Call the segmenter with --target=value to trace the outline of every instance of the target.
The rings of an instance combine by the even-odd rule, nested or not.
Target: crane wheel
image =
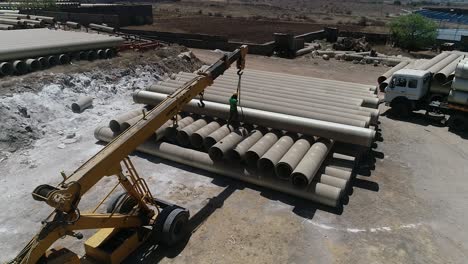
[[[127,193],[123,193],[119,195],[118,195],[111,199],[107,207],[107,213],[112,213],[114,212],[123,214],[127,214],[137,205],[137,201],[131,196],[130,197]]]
[[[188,210],[175,206],[169,206],[164,208],[161,212],[157,217],[155,222],[153,226],[153,238],[159,243],[167,246],[171,246],[175,245],[181,241],[186,237],[187,233],[187,229],[189,218],[189,214]]]

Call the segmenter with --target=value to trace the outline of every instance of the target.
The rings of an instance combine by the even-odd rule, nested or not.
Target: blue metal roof
[[[423,9],[415,11],[415,13],[419,14],[431,19],[441,21],[453,23],[466,24],[468,24],[468,15],[449,12],[434,11]]]
[[[461,36],[468,36],[468,30],[466,29],[438,29],[438,34],[437,38],[438,40],[455,41],[459,41],[461,40]]]

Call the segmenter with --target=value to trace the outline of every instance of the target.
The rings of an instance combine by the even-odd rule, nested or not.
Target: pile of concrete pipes
[[[22,29],[25,28],[40,28],[44,27],[48,24],[54,24],[56,20],[52,17],[30,15],[26,14],[21,14],[13,12],[7,12],[4,10],[0,10],[0,30]]]
[[[426,70],[431,72],[434,76],[433,81],[434,82],[432,86],[435,87],[449,83],[451,83],[455,75],[455,70],[458,64],[467,54],[462,52],[455,51],[451,52],[443,52],[429,60],[421,59],[423,60],[405,61],[400,63],[380,76],[378,77],[377,81],[379,85],[380,90],[383,91],[388,85],[391,78],[395,72],[401,69],[407,69]],[[445,89],[440,89],[439,93],[440,92],[448,94],[450,90],[450,85],[445,85],[448,87]]]
[[[241,93],[238,111],[241,118],[232,124],[226,124],[230,110],[228,99],[236,89],[239,79],[235,71],[229,70],[215,80],[214,84],[205,90],[203,108],[199,108],[199,99],[195,99],[186,104],[181,113],[161,126],[147,142],[137,150],[167,159],[304,198],[329,206],[338,207],[350,183],[353,169],[361,152],[369,149],[374,140],[375,130],[368,126],[378,121],[377,99],[374,92],[376,88],[371,86],[259,71],[249,69],[243,73],[241,81]],[[142,120],[146,112],[161,102],[171,93],[196,75],[182,72],[145,90],[134,93],[134,101],[147,106],[122,114],[110,121],[108,126],[96,128],[95,137],[106,142]]]
[[[331,152],[335,141],[322,138],[300,136],[296,134],[263,128],[247,125],[235,128],[225,124],[222,120],[190,114],[183,114],[176,117],[177,123],[172,120],[167,122],[155,132],[155,136],[139,147],[137,150],[166,159],[244,181],[303,198],[329,206],[335,207],[339,206],[352,178],[352,170],[355,165],[355,157]],[[95,134],[96,139],[108,142],[120,132],[113,132],[115,121],[123,119],[123,115],[110,122],[110,127],[100,127],[96,129]],[[133,124],[141,120],[141,109],[137,109],[128,113],[126,118],[131,118],[121,123],[129,122]],[[348,160],[346,165],[336,162],[336,158]]]
[[[94,34],[90,34],[83,32],[75,32],[58,30],[40,29],[28,29],[26,30],[10,31],[2,33],[2,40],[0,43],[0,76],[15,74],[22,74],[47,68],[60,64],[69,64],[71,60],[85,60],[106,59],[115,56],[117,47],[125,41],[121,38]]]

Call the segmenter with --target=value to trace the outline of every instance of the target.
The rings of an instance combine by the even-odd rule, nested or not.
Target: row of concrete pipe
[[[313,135],[332,139],[337,141],[354,144],[367,147],[370,147],[374,139],[376,133],[373,129],[320,120],[280,113],[281,112],[272,112],[244,107],[239,111],[240,121],[250,124],[254,124],[280,130],[286,130],[295,133],[299,133],[307,135]],[[208,101],[204,101],[206,107],[200,108],[198,105],[199,101],[195,99],[187,103],[183,108],[184,111],[207,116],[216,117],[225,120],[229,118],[230,107],[226,104],[217,103]],[[133,98],[136,103],[146,104],[153,106],[157,105],[165,99],[168,95],[147,91],[140,91],[133,94]]]
[[[150,154],[166,159],[244,181],[303,198],[333,207],[339,206],[342,197],[351,179],[352,171],[335,167],[330,164],[324,164],[325,159],[331,147],[329,141],[325,141],[325,145],[320,139],[308,147],[302,158],[297,158],[301,155],[293,155],[297,150],[298,146],[303,146],[299,140],[290,147],[283,159],[300,159],[292,174],[293,178],[288,181],[275,177],[270,177],[264,172],[248,166],[243,166],[241,162],[224,159],[217,159],[213,160],[210,154],[202,151],[181,146],[166,142],[158,142],[152,139],[138,147],[138,150]],[[259,130],[253,130],[238,143],[236,148],[246,142],[254,151],[261,148],[255,145],[265,145],[270,133],[252,140]],[[109,142],[116,134],[108,127],[101,127],[96,129],[95,136],[98,140]],[[179,120],[176,130],[181,131],[202,119],[195,119],[191,115]],[[173,122],[169,121],[155,133],[157,140],[161,139],[165,135],[169,136],[173,127]],[[272,145],[261,158],[274,157],[270,152],[285,152],[281,148],[273,146],[284,144],[285,140],[277,140],[277,144]],[[229,133],[218,141],[213,147],[231,136],[233,132]],[[197,130],[203,134],[203,130],[216,121],[212,121],[207,125]],[[223,125],[210,134],[212,134],[227,126]]]
[[[0,76],[4,76],[8,75],[17,74],[19,75],[27,73],[45,69],[58,65],[62,65],[69,64],[73,60],[87,60],[92,61],[98,59],[106,59],[114,57],[116,55],[116,51],[113,49],[101,49],[99,50],[93,50],[81,51],[69,54],[61,54],[45,56],[36,58],[32,58],[20,60],[16,60],[4,62],[0,62]]]

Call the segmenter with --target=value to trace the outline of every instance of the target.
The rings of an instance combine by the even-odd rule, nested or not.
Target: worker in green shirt
[[[233,125],[231,126],[237,127],[238,115],[237,107],[238,99],[238,94],[236,93],[234,93],[229,100],[230,108],[230,113],[228,121],[228,125]]]

